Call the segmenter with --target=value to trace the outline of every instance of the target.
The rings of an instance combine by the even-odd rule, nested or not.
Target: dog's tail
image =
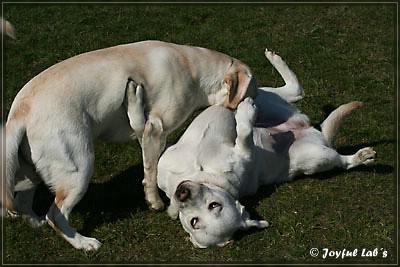
[[[18,121],[14,121],[14,123],[6,125],[6,129],[1,129],[2,135],[5,133],[7,138],[1,138],[6,141],[5,154],[2,146],[2,159],[1,157],[3,167],[5,161],[5,173],[2,168],[1,177],[2,177],[1,190],[2,200],[1,198],[0,209],[3,216],[4,211],[4,207],[10,211],[14,211],[14,197],[15,177],[16,173],[19,168],[19,164],[18,153],[20,144],[26,132],[25,128],[25,124]]]
[[[1,17],[0,16],[1,25],[1,29],[0,27],[1,33],[1,34],[5,33],[6,34],[12,38],[16,40],[15,29],[12,24],[8,21]]]
[[[336,109],[325,119],[321,125],[321,130],[327,142],[328,142],[331,146],[334,141],[340,125],[344,117],[356,108],[360,107],[363,103],[358,101],[354,101],[340,106]]]

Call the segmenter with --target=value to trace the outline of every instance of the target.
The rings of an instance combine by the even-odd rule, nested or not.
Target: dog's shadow
[[[103,223],[111,223],[121,219],[129,218],[134,213],[148,210],[141,181],[143,178],[143,166],[138,164],[122,172],[104,183],[100,183],[92,182],[83,198],[76,206],[73,211],[84,215],[84,225],[81,231],[83,234],[88,233]],[[373,171],[382,174],[394,172],[394,167],[388,165],[378,164],[371,167],[360,166],[347,171],[338,169],[314,175],[297,177],[296,180],[303,179],[316,179],[323,180],[332,178],[344,172],[369,172]],[[280,185],[261,186],[256,195],[243,198],[239,200],[250,214],[252,219],[263,219],[263,216],[257,213],[256,208],[259,202],[275,193]],[[45,215],[54,199],[54,195],[52,195],[45,185],[40,184],[36,191],[33,206],[34,211],[39,215]],[[338,150],[342,153],[348,152],[353,153],[359,149],[367,145],[358,145],[354,147],[343,147]],[[250,233],[247,231],[238,231],[235,235],[235,239],[238,240]],[[163,199],[164,203],[169,203],[169,200],[162,191],[159,190],[160,194]],[[372,146],[390,142],[391,141],[382,141],[367,146]],[[259,231],[259,229],[254,228],[249,230],[252,232]]]
[[[73,208],[73,213],[80,213],[84,219],[82,233],[89,233],[101,224],[106,223],[111,223],[122,219],[129,218],[134,213],[149,210],[145,200],[142,182],[143,176],[143,166],[138,164],[124,171],[104,183],[91,182],[86,193],[80,202]],[[36,213],[41,216],[46,214],[51,204],[54,200],[54,196],[42,182],[38,187],[36,191],[33,204],[33,208]],[[165,202],[165,195],[160,194]]]

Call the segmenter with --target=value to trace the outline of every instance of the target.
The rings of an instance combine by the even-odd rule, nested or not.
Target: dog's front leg
[[[237,137],[235,143],[235,147],[241,152],[247,154],[251,153],[254,146],[253,137],[253,133],[252,129],[257,115],[257,109],[253,102],[252,98],[247,98],[239,104],[236,115],[235,114]]]
[[[156,117],[149,117],[148,121],[146,122],[143,134],[142,143],[143,162],[144,168],[144,178],[142,182],[143,186],[144,186],[145,198],[149,206],[149,208],[158,211],[163,210],[164,204],[161,199],[158,193],[157,180],[157,168],[158,160],[165,148],[166,142],[166,133],[164,132],[162,122],[160,118]]]
[[[124,102],[126,108],[129,121],[131,128],[135,133],[135,134],[141,146],[142,144],[142,137],[146,121],[144,112],[143,95],[143,89],[141,85],[137,85],[134,81],[130,80],[129,79],[126,90],[126,94]]]

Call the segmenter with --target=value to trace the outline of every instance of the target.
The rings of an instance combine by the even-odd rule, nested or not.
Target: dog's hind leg
[[[282,77],[285,83],[285,85],[281,87],[276,88],[264,87],[259,88],[259,89],[275,93],[277,94],[290,103],[298,101],[304,97],[304,93],[303,89],[298,80],[297,77],[280,56],[274,52],[267,49],[266,48],[265,53],[266,57],[279,73]]]
[[[254,146],[253,135],[253,126],[256,119],[257,113],[257,109],[253,102],[252,98],[247,98],[241,102],[237,108],[237,112],[235,116],[237,137],[235,141],[235,147],[241,152],[246,154],[250,154]]]
[[[377,154],[375,150],[371,147],[365,147],[356,152],[354,155],[346,156],[340,155],[342,159],[343,164],[341,167],[346,169],[350,169],[361,165],[372,165],[376,164]]]
[[[304,143],[297,141],[290,147],[289,153],[290,159],[290,176],[293,177],[299,174],[304,174],[309,175],[330,170],[337,167],[345,169],[350,169],[362,165],[370,165],[376,163],[376,153],[373,148],[369,147],[361,149],[356,153],[352,155],[342,155],[332,148],[318,144],[308,143]]]
[[[59,184],[55,189],[55,199],[46,216],[47,221],[51,227],[55,230],[74,247],[78,249],[83,249],[87,251],[96,250],[102,245],[99,241],[93,238],[83,236],[70,226],[68,222],[69,216],[74,206],[80,201],[87,189],[91,173],[91,172],[78,172],[70,173],[65,182]]]
[[[79,201],[82,197],[86,191],[87,185],[83,184],[79,181],[87,179],[88,178],[80,177],[80,173],[75,173],[73,180],[77,181],[77,185],[70,184],[69,186],[59,187],[56,191],[55,201],[50,208],[46,216],[48,222],[50,226],[60,234],[64,238],[74,247],[78,249],[83,249],[87,251],[96,250],[101,246],[100,242],[94,238],[86,237],[80,234],[68,224],[69,215],[73,208]]]
[[[19,159],[20,164],[20,168],[16,175],[16,182],[15,188],[16,194],[14,202],[16,212],[20,214],[30,222],[33,227],[38,227],[46,223],[45,217],[41,218],[32,210],[33,199],[37,185],[40,183],[40,179],[31,164],[26,163],[24,159],[21,156]],[[16,214],[16,213],[11,212],[7,213],[13,218]]]
[[[53,136],[53,147],[46,147],[46,154],[37,155],[42,158],[47,156],[47,158],[41,161],[39,165],[41,169],[40,173],[43,180],[55,193],[55,199],[46,215],[46,219],[49,225],[73,246],[78,249],[91,250],[97,250],[102,244],[95,239],[83,236],[70,226],[68,222],[69,216],[75,205],[81,200],[87,189],[93,172],[94,156],[93,144],[91,139],[90,132],[86,131],[85,124],[81,127],[77,127],[78,132],[74,132],[69,129],[69,134],[67,139],[65,135]],[[48,155],[52,155],[50,159]]]
[[[35,192],[37,185],[33,185],[33,187],[29,189],[22,191],[17,192],[16,194],[15,201],[15,205],[16,209],[22,216],[23,217],[27,219],[34,228],[39,227],[45,224],[47,222],[46,221],[44,217],[39,217],[32,209],[32,205]]]

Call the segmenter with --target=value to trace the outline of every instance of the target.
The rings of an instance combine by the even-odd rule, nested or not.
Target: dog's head
[[[232,109],[236,109],[240,102],[247,97],[255,98],[257,96],[258,88],[256,79],[247,65],[242,62],[238,60],[234,59],[229,69],[224,78],[224,85],[228,93],[228,97],[224,106]]]
[[[185,231],[189,233],[191,242],[197,247],[204,248],[214,245],[224,246],[228,243],[235,232],[240,229],[246,229],[253,227],[264,228],[268,226],[268,222],[264,221],[251,220],[248,214],[242,205],[229,194],[218,187],[207,184],[202,184],[190,181],[184,181],[178,185],[174,197],[179,213],[179,218]]]

